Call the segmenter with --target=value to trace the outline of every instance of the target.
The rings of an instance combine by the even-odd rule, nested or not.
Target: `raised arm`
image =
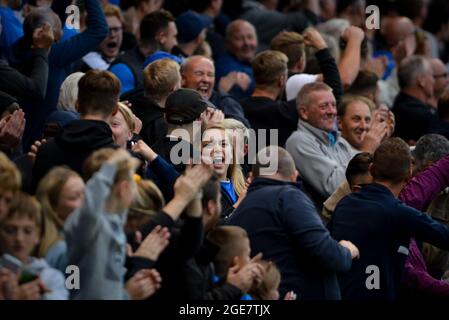
[[[76,35],[65,41],[53,45],[50,55],[50,62],[60,67],[64,67],[78,60],[91,51],[95,50],[102,41],[106,38],[108,31],[108,26],[99,1],[97,0],[85,0],[85,4],[87,13],[87,27],[85,31]]]
[[[361,44],[363,40],[364,36],[363,30],[359,28],[354,26],[350,26],[343,31],[341,37],[346,43],[346,47],[343,52],[339,61],[338,66],[342,83],[344,88],[349,87],[353,82],[357,76],[360,68],[361,56]]]
[[[449,154],[413,178],[400,193],[399,198],[401,201],[414,208],[421,211],[425,210],[432,200],[445,188],[449,186]]]

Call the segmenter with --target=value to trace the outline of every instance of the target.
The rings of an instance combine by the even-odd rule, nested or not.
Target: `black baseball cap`
[[[167,98],[165,106],[166,120],[168,123],[180,125],[190,123],[196,120],[209,106],[214,107],[207,100],[203,99],[201,95],[196,91],[192,89],[182,88],[171,93]]]

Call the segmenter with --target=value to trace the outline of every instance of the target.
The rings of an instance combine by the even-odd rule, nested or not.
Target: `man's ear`
[[[236,257],[233,257],[231,261],[231,266],[229,267],[237,266],[235,265],[240,265],[240,258],[238,256],[234,256]]]
[[[166,35],[164,31],[162,31],[158,33],[155,37],[156,41],[162,45],[164,45],[167,39]]]
[[[308,120],[308,113],[305,107],[303,106],[299,106],[298,111],[298,115],[299,115],[301,119],[306,120]]]
[[[287,80],[285,75],[283,73],[278,79],[278,83],[277,83],[279,88],[284,88],[286,84],[286,82]]]
[[[337,122],[339,130],[341,130],[342,126],[342,117],[340,116],[337,117]]]
[[[75,104],[75,109],[79,114],[80,112],[79,100],[77,100]]]
[[[425,86],[425,81],[424,77],[423,77],[420,75],[418,75],[416,79],[416,81],[419,87],[422,88]]]
[[[374,178],[374,174],[375,168],[374,163],[370,163],[369,168],[368,166],[368,170],[372,177],[373,176]]]
[[[298,71],[303,72],[305,69],[306,65],[306,61],[304,55],[298,60],[298,61],[295,66]]]
[[[298,178],[299,174],[299,172],[295,169],[291,177],[291,182],[296,182]]]
[[[181,87],[184,87],[186,84],[186,78],[182,73],[181,75]]]

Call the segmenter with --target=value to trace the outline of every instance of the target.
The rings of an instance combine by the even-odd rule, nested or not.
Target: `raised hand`
[[[254,283],[260,283],[262,280],[265,273],[265,269],[259,262],[262,258],[262,254],[258,254],[247,264],[240,268],[240,266],[236,265],[232,267],[228,270],[227,278],[227,282],[233,285],[238,288],[243,292],[246,293],[250,290]]]
[[[305,44],[314,48],[318,50],[320,50],[328,47],[327,44],[321,35],[315,28],[311,27],[309,27],[304,31],[303,35],[303,39]]]
[[[360,28],[355,26],[349,26],[342,32],[341,37],[344,41],[348,42],[353,41],[358,41],[361,43],[363,40],[365,36],[365,35],[364,31]]]
[[[132,147],[132,151],[136,153],[141,155],[144,159],[150,162],[154,160],[155,160],[158,155],[142,140],[138,140]]]
[[[158,225],[152,231],[140,244],[137,250],[131,255],[133,256],[146,258],[154,261],[158,261],[157,260],[161,252],[166,248],[169,243],[170,233],[167,228],[163,228]]]
[[[132,300],[142,300],[147,298],[154,294],[161,286],[162,279],[158,271],[154,269],[143,269],[138,271],[135,275],[128,280],[125,285],[125,289]]]
[[[54,34],[51,26],[48,22],[44,22],[43,26],[35,29],[33,33],[33,47],[35,48],[39,48],[49,50],[54,42]]]
[[[25,127],[25,113],[20,109],[13,112],[12,115],[6,117],[0,120],[0,145],[1,145],[11,150],[15,149],[19,144],[22,138]]]

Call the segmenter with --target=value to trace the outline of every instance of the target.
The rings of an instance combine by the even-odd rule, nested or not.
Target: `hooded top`
[[[85,160],[92,152],[102,148],[117,148],[112,139],[112,132],[108,124],[104,121],[90,120],[75,120],[65,126],[61,133],[54,139],[49,141],[41,146],[37,154],[35,164],[33,170],[33,182],[34,190],[40,180],[52,167],[60,165],[66,165],[81,175],[82,173],[82,167]]]

